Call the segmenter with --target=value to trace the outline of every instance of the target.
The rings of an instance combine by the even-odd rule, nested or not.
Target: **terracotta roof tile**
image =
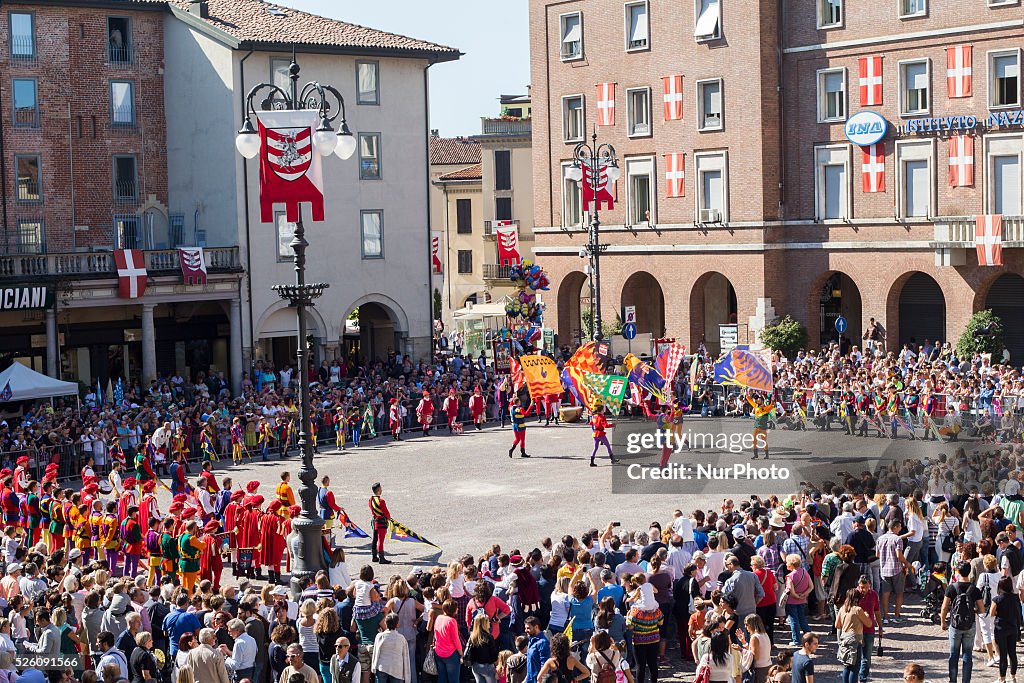
[[[439,176],[439,180],[445,181],[450,180],[477,180],[482,179],[482,164],[477,164]]]
[[[430,136],[430,165],[441,165],[476,164],[481,163],[481,152],[479,144],[467,138],[445,138],[437,136]]]

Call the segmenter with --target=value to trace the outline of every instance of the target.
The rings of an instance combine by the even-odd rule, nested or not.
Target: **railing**
[[[113,127],[120,128],[135,128],[135,113],[134,106],[130,105],[112,107],[111,118],[111,123]]]
[[[112,276],[117,272],[112,252],[74,253],[19,255],[0,255],[0,279],[53,276]],[[204,254],[209,272],[237,271],[240,267],[238,247],[204,248]],[[177,249],[145,251],[145,261],[147,272],[154,273],[181,271]]]
[[[110,45],[108,52],[109,63],[113,66],[120,66],[131,65],[133,61],[133,51],[131,45],[119,45],[121,46]]]
[[[17,182],[17,201],[40,201],[40,185],[38,181],[25,178],[19,178]]]
[[[934,232],[934,241],[945,246],[953,246],[972,249],[975,245],[975,233],[976,221],[974,216],[935,217]],[[1024,216],[1015,216],[1003,215],[1002,220],[1002,242],[1004,246],[1024,246]],[[1006,243],[1018,243],[1010,245]]]
[[[114,193],[114,201],[120,203],[136,202],[138,196],[137,191],[137,184],[134,182],[119,181],[115,182]]]
[[[495,228],[499,227],[514,226],[518,229],[519,227],[519,220],[506,221],[486,220],[484,222],[484,237],[494,237],[495,233]]]
[[[32,107],[20,107],[15,109],[14,114],[14,127],[39,127],[39,110],[37,105]]]
[[[521,135],[531,135],[531,121],[529,118],[525,119],[519,119],[487,118],[481,117],[481,126],[482,134]]]
[[[483,266],[483,275],[485,280],[496,280],[509,279],[510,275],[511,266],[485,263]]]
[[[31,35],[16,35],[11,37],[10,42],[10,56],[11,60],[19,62],[34,62],[37,58],[34,40]]]

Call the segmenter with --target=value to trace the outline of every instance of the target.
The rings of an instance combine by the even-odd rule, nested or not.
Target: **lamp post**
[[[300,536],[292,571],[292,591],[299,589],[301,579],[312,575],[324,568],[321,549],[323,522],[316,508],[316,476],[312,441],[307,438],[310,421],[309,355],[312,350],[312,336],[308,334],[306,311],[329,285],[325,283],[307,283],[305,275],[307,243],[300,204],[293,238],[289,245],[294,252],[295,284],[275,285],[274,290],[296,310],[298,333],[296,356],[298,367],[299,393],[299,412],[298,445],[302,460],[298,475],[301,483],[299,490],[302,513],[293,523],[293,528]],[[312,144],[321,157],[336,153],[343,160],[351,157],[356,147],[356,142],[346,123],[344,99],[335,88],[312,81],[299,88],[299,69],[293,50],[292,61],[289,67],[290,93],[273,84],[261,83],[253,87],[246,96],[244,118],[236,139],[236,148],[243,157],[250,160],[260,154],[261,142],[251,121],[257,96],[266,93],[260,104],[260,110],[316,110],[320,122],[312,137]],[[335,134],[331,124],[340,117],[340,130]]]
[[[587,173],[593,199],[590,214],[588,241],[583,250],[588,257],[590,262],[591,302],[593,309],[591,338],[595,341],[601,340],[602,334],[600,276],[600,255],[609,245],[600,243],[599,238],[600,223],[597,196],[602,187],[601,177],[604,173],[606,183],[613,184],[622,176],[612,144],[606,143],[598,145],[596,130],[591,135],[591,143],[581,142],[575,147],[573,154],[573,163],[566,171],[566,178],[578,182],[583,180],[583,174]]]

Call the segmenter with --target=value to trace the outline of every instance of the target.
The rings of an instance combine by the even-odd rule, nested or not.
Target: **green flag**
[[[589,374],[584,376],[584,382],[593,394],[597,403],[605,406],[610,415],[618,414],[622,401],[625,397],[628,385],[627,377],[615,375]]]

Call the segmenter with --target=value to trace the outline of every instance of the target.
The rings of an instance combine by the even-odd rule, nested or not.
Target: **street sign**
[[[636,306],[624,306],[624,323],[636,323]]]
[[[624,339],[631,340],[635,338],[637,334],[637,328],[635,322],[628,322],[623,325],[621,333]]]
[[[835,321],[835,329],[839,334],[843,334],[847,330],[848,326],[848,323],[844,316],[838,316]]]
[[[734,324],[719,324],[719,331],[720,349],[722,353],[730,351],[738,345],[738,325]]]

